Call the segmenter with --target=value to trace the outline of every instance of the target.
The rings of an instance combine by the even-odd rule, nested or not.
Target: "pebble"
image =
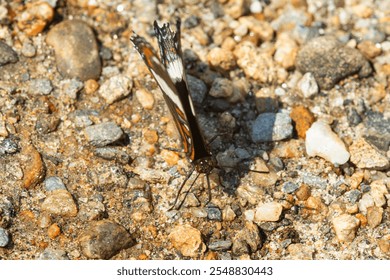
[[[16,53],[11,47],[4,43],[5,42],[0,41],[0,66],[2,66],[10,63],[14,63],[18,61],[18,57]]]
[[[55,223],[50,226],[49,227],[47,230],[48,237],[51,239],[54,239],[60,235],[61,231],[60,226],[59,228],[58,224]]]
[[[299,49],[296,42],[292,39],[288,33],[280,33],[282,34],[278,34],[277,40],[275,44],[275,48],[276,48],[274,55],[274,60],[281,66],[285,69],[288,70],[293,68],[295,64],[295,60]]]
[[[5,247],[9,244],[10,240],[10,236],[8,231],[5,229],[1,227],[0,228],[0,247]]]
[[[235,235],[233,239],[232,252],[235,256],[240,256],[245,254],[249,254],[252,252],[256,252],[262,245],[264,241],[261,236],[260,231],[257,225],[251,222],[246,222],[245,227],[239,230]]]
[[[84,83],[77,79],[68,79],[60,82],[60,84],[61,92],[65,94],[70,98],[74,100],[76,100],[78,92],[84,87]]]
[[[71,194],[66,190],[60,189],[50,191],[41,206],[41,211],[46,211],[51,214],[66,217],[72,217],[76,216],[78,211],[75,203]]]
[[[317,156],[321,157],[335,165],[341,165],[347,162],[350,156],[343,142],[331,129],[329,125],[321,121],[314,122],[306,134],[306,142],[305,140],[306,150],[307,154],[312,157]]]
[[[348,122],[351,127],[357,126],[358,124],[362,122],[362,118],[361,117],[355,108],[350,108],[350,106],[347,110],[347,118]]]
[[[347,199],[350,203],[355,204],[360,198],[362,194],[360,191],[355,189],[356,190],[353,190],[349,191],[344,194]]]
[[[283,192],[288,193],[294,193],[299,187],[298,185],[292,182],[287,182],[283,184],[282,188]]]
[[[206,207],[205,209],[207,213],[207,216],[209,220],[222,221],[222,214],[219,208],[215,207]]]
[[[35,56],[36,54],[36,49],[34,45],[29,42],[25,41],[26,42],[23,42],[22,50],[21,51],[24,56],[30,58]]]
[[[319,89],[318,85],[314,76],[311,72],[306,72],[308,73],[305,73],[298,83],[297,86],[300,91],[305,98],[311,98],[318,94],[319,90]]]
[[[251,133],[251,137],[254,142],[257,143],[263,142],[278,141],[290,138],[293,132],[293,127],[291,123],[291,119],[288,114],[284,113],[265,113],[258,115],[252,126]]]
[[[382,155],[380,151],[374,146],[369,144],[364,138],[359,138],[358,140],[353,142],[349,149],[351,156],[351,162],[355,164],[358,168],[365,169],[385,170],[390,167],[389,161],[386,156]]]
[[[236,218],[236,214],[233,210],[230,205],[227,205],[222,211],[222,217],[223,221],[232,221]]]
[[[99,93],[101,97],[105,100],[107,104],[111,104],[126,97],[130,94],[133,84],[132,80],[125,76],[121,75],[118,75],[111,77],[106,81],[105,81],[99,89]],[[136,93],[137,99],[139,94],[137,94]]]
[[[35,129],[39,134],[47,134],[51,132],[55,131],[60,123],[60,120],[57,115],[53,114],[39,114],[36,122]]]
[[[78,216],[81,220],[86,221],[101,220],[104,216],[106,213],[106,211],[105,207],[103,203],[99,201],[88,201],[87,203],[83,204],[81,204],[80,209]]]
[[[17,153],[20,149],[18,144],[14,138],[13,137],[9,137],[7,138],[6,138],[0,142],[0,156],[6,154],[13,154]]]
[[[49,177],[44,180],[44,184],[46,191],[51,191],[55,190],[60,189],[66,190],[66,188],[64,184],[61,179],[62,178],[56,177]]]
[[[120,251],[128,248],[134,245],[133,239],[123,226],[114,222],[110,220],[103,220],[91,222],[86,230],[84,231],[79,239],[79,243],[82,249],[83,254],[87,257],[93,259],[109,259],[116,255]]]
[[[77,78],[82,81],[86,81],[90,79],[98,79],[101,72],[101,63],[98,51],[98,46],[92,29],[85,23],[79,20],[65,20],[53,27],[48,33],[46,39],[47,43],[54,48],[57,67],[59,71],[63,76],[71,78]]]
[[[87,175],[91,183],[105,189],[117,188],[122,189],[120,188],[125,188],[128,182],[128,176],[127,176],[123,166],[119,164],[98,163],[100,164],[95,164],[93,169],[89,171]]]
[[[368,59],[372,59],[381,54],[381,48],[378,47],[375,43],[371,41],[366,40],[361,42],[360,42],[357,47]]]
[[[148,110],[152,110],[154,106],[155,100],[153,94],[149,91],[143,88],[136,90],[135,95],[137,99],[140,103],[143,108]]]
[[[375,146],[379,149],[386,152],[388,151],[390,144],[390,118],[385,117],[383,113],[373,111],[369,111],[365,113],[364,124],[366,131],[365,139]]]
[[[195,106],[201,106],[204,99],[208,91],[207,86],[203,81],[191,75],[187,75],[187,80],[190,93]]]
[[[206,248],[205,244],[202,242],[201,233],[199,230],[187,224],[183,225],[177,225],[171,232],[168,237],[172,244],[175,249],[179,251],[183,256],[188,257],[197,257],[205,252]]]
[[[26,145],[22,150],[22,154],[27,155],[28,159],[24,164],[23,175],[23,184],[24,188],[31,188],[35,186],[41,182],[44,178],[46,173],[46,169],[43,161],[40,154],[33,145]]]
[[[86,137],[90,144],[96,147],[102,147],[115,142],[123,138],[124,137],[124,133],[120,127],[118,126],[113,122],[107,122],[103,123],[89,126],[84,129]]]
[[[296,61],[296,68],[302,73],[312,72],[320,88],[328,90],[332,88],[336,83],[349,76],[358,73],[360,78],[367,77],[373,72],[369,62],[358,50],[343,46],[333,36],[325,36],[315,38],[308,42],[298,53]]]
[[[332,223],[335,230],[336,234],[337,237],[340,242],[351,242],[354,240],[355,236],[360,224],[360,220],[348,214],[342,214],[332,220]]]
[[[358,204],[359,210],[362,214],[366,214],[369,207],[371,207],[375,205],[375,203],[370,193],[364,193],[362,197],[359,201]]]
[[[300,105],[300,106],[293,107],[291,112],[290,115],[291,118],[295,124],[295,128],[297,132],[299,138],[305,139],[307,130],[311,127],[315,120],[315,118],[311,112],[305,107]]]
[[[65,251],[60,249],[46,248],[37,258],[37,260],[69,260],[69,258],[66,252]]]
[[[373,182],[370,184],[371,191],[370,189],[370,194],[372,197],[376,206],[381,207],[385,206],[386,202],[386,198],[385,197],[389,192],[386,186],[386,183],[382,180],[378,180]]]
[[[98,90],[99,86],[100,86],[98,82],[92,79],[88,79],[90,80],[85,81],[84,85],[85,93],[88,95],[90,95],[94,93]]]
[[[209,93],[212,97],[219,98],[227,98],[233,95],[233,84],[229,79],[221,78],[216,78],[213,82],[210,90]]]
[[[269,221],[270,221],[274,222],[279,220],[282,213],[283,208],[282,205],[276,202],[268,202],[270,203],[266,203],[259,205],[256,209],[254,220],[257,224],[258,223]]]
[[[303,201],[307,200],[311,195],[311,191],[310,187],[306,184],[302,184],[296,192],[296,197],[297,195],[298,200]]]
[[[367,208],[367,221],[368,225],[370,228],[374,228],[376,227],[382,222],[383,214],[384,211],[382,207],[374,206]]]
[[[96,148],[94,152],[95,155],[104,159],[109,160],[114,160],[122,164],[128,164],[131,160],[130,156],[125,152],[113,147],[103,147],[101,148]]]
[[[236,66],[236,60],[234,56],[233,52],[218,47],[214,47],[216,48],[211,49],[206,58],[209,64],[209,65],[218,70],[228,71],[232,69]]]
[[[306,245],[297,243],[298,244],[293,243],[295,244],[290,244],[287,248],[289,255],[289,260],[290,258],[293,260],[312,260],[315,252],[314,248],[311,246]]]
[[[30,94],[37,95],[48,95],[52,92],[53,88],[51,81],[48,79],[42,78],[44,79],[33,79],[29,81],[28,86],[28,91]]]
[[[230,249],[232,245],[232,241],[230,240],[215,240],[217,241],[213,241],[208,244],[208,249],[215,251],[226,251]]]
[[[54,9],[46,2],[36,2],[32,3],[27,3],[26,8],[23,12],[16,17],[17,22],[19,27],[26,35],[31,36],[35,36],[42,32],[47,25],[51,22],[54,16]]]

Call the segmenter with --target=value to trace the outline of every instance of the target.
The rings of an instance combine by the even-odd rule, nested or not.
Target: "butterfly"
[[[199,126],[193,102],[191,98],[187,82],[181,47],[180,36],[180,28],[181,22],[179,17],[176,22],[176,32],[171,31],[169,23],[164,23],[161,28],[155,20],[154,23],[154,29],[158,42],[160,54],[160,59],[158,58],[151,45],[142,37],[134,33],[130,39],[136,49],[140,55],[162,91],[164,99],[170,111],[181,138],[184,151],[193,164],[181,185],[178,193],[171,209],[173,209],[177,203],[182,190],[185,185],[195,170],[197,171],[197,175],[189,188],[191,189],[200,174],[206,174],[209,193],[208,203],[211,199],[210,182],[208,174],[217,166],[217,162],[205,143],[204,138]],[[184,200],[180,203],[178,209],[182,206]]]

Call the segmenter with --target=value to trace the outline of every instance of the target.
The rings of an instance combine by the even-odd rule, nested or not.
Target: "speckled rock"
[[[1,227],[0,228],[0,247],[5,247],[9,244],[10,238],[9,232],[5,229]]]
[[[0,66],[5,65],[9,63],[15,63],[18,59],[18,57],[16,53],[11,47],[4,43],[5,42],[0,41]]]
[[[337,83],[344,78],[357,73],[361,77],[367,77],[373,72],[369,62],[367,60],[358,50],[346,47],[342,45],[332,36],[316,37],[308,42],[298,53],[296,63],[298,70],[303,73],[311,72],[314,76],[321,89],[330,89]]]
[[[37,1],[39,2],[27,3],[26,8],[21,14],[19,14],[16,18],[19,28],[25,32],[29,36],[35,36],[42,32],[47,25],[47,24],[51,22],[54,16],[54,10],[47,2],[41,1],[43,2]]]
[[[85,134],[87,139],[91,144],[92,145],[98,147],[102,147],[115,142],[122,138],[124,135],[122,129],[112,122],[108,122],[99,124],[89,126],[85,128]]]
[[[309,130],[307,130],[306,135],[306,151],[309,156],[319,156],[327,160],[336,165],[340,165],[345,163],[349,160],[350,155],[346,149],[344,144],[336,134],[331,130],[330,126],[325,123],[321,121],[316,121],[318,122],[313,123]]]
[[[118,75],[111,77],[106,81],[103,84],[99,89],[99,94],[103,97],[107,104],[111,104],[115,102],[124,98],[130,94],[133,84],[132,80],[127,77],[123,75]]]
[[[83,81],[90,79],[98,79],[101,71],[101,64],[99,56],[97,43],[92,30],[87,24],[79,20],[67,20],[58,24],[50,30],[46,38],[47,43],[53,47],[55,52],[57,67],[59,71],[63,76],[73,78],[78,78]]]
[[[59,249],[47,248],[35,259],[40,260],[69,260],[68,253],[67,255],[66,251]]]
[[[41,206],[41,210],[49,213],[55,215],[66,217],[72,217],[76,216],[78,211],[75,203],[71,194],[66,190],[60,189],[50,191]]]
[[[28,86],[28,91],[30,94],[37,95],[49,95],[53,89],[53,87],[51,81],[48,79],[43,78],[41,79],[33,79],[29,81]]]
[[[169,235],[168,237],[172,244],[174,248],[178,250],[183,256],[190,257],[197,257],[205,252],[206,248],[205,244],[202,241],[201,234],[199,230],[188,225],[177,225]]]
[[[369,192],[373,199],[376,206],[381,207],[385,206],[386,202],[386,198],[385,197],[389,192],[386,186],[386,184],[384,180],[379,180],[372,182],[370,185],[371,189],[370,192]]]
[[[360,223],[359,219],[347,214],[343,214],[331,220],[336,233],[338,240],[342,242],[350,242],[354,240],[356,233],[357,230],[360,224]]]
[[[276,113],[278,114],[270,113],[263,113],[258,116],[254,122],[252,126],[251,135],[253,141],[257,143],[271,141],[278,141],[282,140],[287,139],[292,136],[293,128],[291,123],[291,119],[288,114],[282,113]]]
[[[245,254],[249,254],[258,250],[262,245],[264,241],[257,225],[251,222],[246,222],[245,227],[237,232],[234,236],[233,240],[232,253],[237,256],[240,256]]]
[[[386,169],[390,166],[389,161],[386,156],[382,155],[380,151],[374,146],[369,144],[365,139],[361,138],[353,142],[349,149],[351,154],[351,161],[358,167],[363,169],[366,168],[371,169],[382,170]]]
[[[255,223],[259,223],[267,221],[278,221],[282,212],[283,208],[282,205],[276,202],[268,202],[270,203],[265,203],[260,205],[256,208],[255,219]]]
[[[124,227],[112,221],[108,220],[100,220],[102,221],[92,222],[88,227],[83,233],[79,240],[80,245],[84,254],[89,258],[94,259],[109,259],[119,252],[120,250],[128,248],[135,244],[131,236]]]
[[[213,67],[217,69],[221,69],[225,71],[226,71],[230,70],[236,66],[235,59],[233,54],[232,52],[216,47],[218,48],[213,48],[207,55],[207,59],[209,64]]]

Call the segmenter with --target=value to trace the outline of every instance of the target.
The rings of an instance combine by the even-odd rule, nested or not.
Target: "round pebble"
[[[110,78],[102,84],[102,85],[99,89],[99,94],[103,97],[107,104],[111,104],[115,102],[124,98],[130,94],[133,84],[132,80],[125,76],[121,75],[117,75]]]
[[[87,24],[79,20],[65,20],[53,27],[49,32],[46,38],[47,43],[54,48],[57,67],[59,71],[64,77],[77,78],[83,81],[86,81],[90,79],[98,79],[101,71],[101,64],[96,40],[92,30]]]
[[[64,184],[61,179],[62,178],[56,177],[49,177],[44,180],[44,184],[46,191],[51,191],[55,190],[60,189],[66,190],[66,188]]]
[[[343,141],[331,130],[330,126],[325,123],[321,121],[314,122],[306,134],[306,139],[305,143],[306,147],[306,151],[309,156],[319,156],[336,165],[341,165],[347,162],[350,156],[344,145]]]
[[[119,140],[124,137],[124,134],[121,128],[117,126],[114,122],[105,122],[107,123],[103,123],[89,126],[84,129],[87,140],[91,143],[90,144],[96,147],[102,147],[115,142]]]
[[[256,211],[254,219],[256,223],[267,222],[265,221],[270,221],[274,222],[279,220],[283,209],[282,205],[276,202],[272,202],[268,203],[262,204],[256,208]]]
[[[288,114],[282,113],[276,113],[278,114],[270,113],[263,113],[258,116],[254,122],[252,126],[251,133],[252,140],[256,143],[274,141],[278,141],[290,138],[292,136],[293,128],[291,123],[291,119]]]
[[[154,106],[155,100],[153,94],[149,91],[142,88],[143,89],[138,89],[135,93],[135,95],[137,99],[140,103],[143,108],[148,110],[152,110]]]

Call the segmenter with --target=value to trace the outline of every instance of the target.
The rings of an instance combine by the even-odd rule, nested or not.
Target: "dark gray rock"
[[[213,241],[208,244],[208,248],[211,250],[218,251],[225,251],[230,249],[232,245],[232,241],[230,240],[215,240],[217,241]]]
[[[312,39],[297,53],[296,66],[299,71],[303,73],[311,72],[314,76],[321,89],[331,89],[336,83],[349,76],[357,73],[361,77],[367,77],[372,73],[372,69],[368,60],[356,49],[346,47],[337,41],[337,39],[332,36],[325,36]]]
[[[101,148],[96,148],[94,154],[97,156],[107,160],[115,160],[120,163],[124,164],[128,164],[129,163],[131,159],[129,155],[123,151],[117,149],[112,147],[103,147]]]
[[[13,63],[17,62],[18,58],[17,54],[16,53],[11,47],[4,43],[5,42],[0,41],[0,66],[2,66],[9,63]]]
[[[208,219],[211,220],[222,221],[222,214],[220,210],[216,207],[206,207],[205,210],[206,210]]]
[[[379,149],[386,152],[388,151],[390,144],[390,119],[385,117],[382,113],[378,112],[370,111],[366,113],[365,118],[363,122],[366,129],[364,137],[369,142],[374,145]]]
[[[118,126],[113,122],[105,122],[107,123],[103,123],[89,126],[85,128],[85,130],[86,136],[88,140],[93,146],[100,147],[107,146],[105,145],[111,144],[123,138],[124,134],[121,128]]]

